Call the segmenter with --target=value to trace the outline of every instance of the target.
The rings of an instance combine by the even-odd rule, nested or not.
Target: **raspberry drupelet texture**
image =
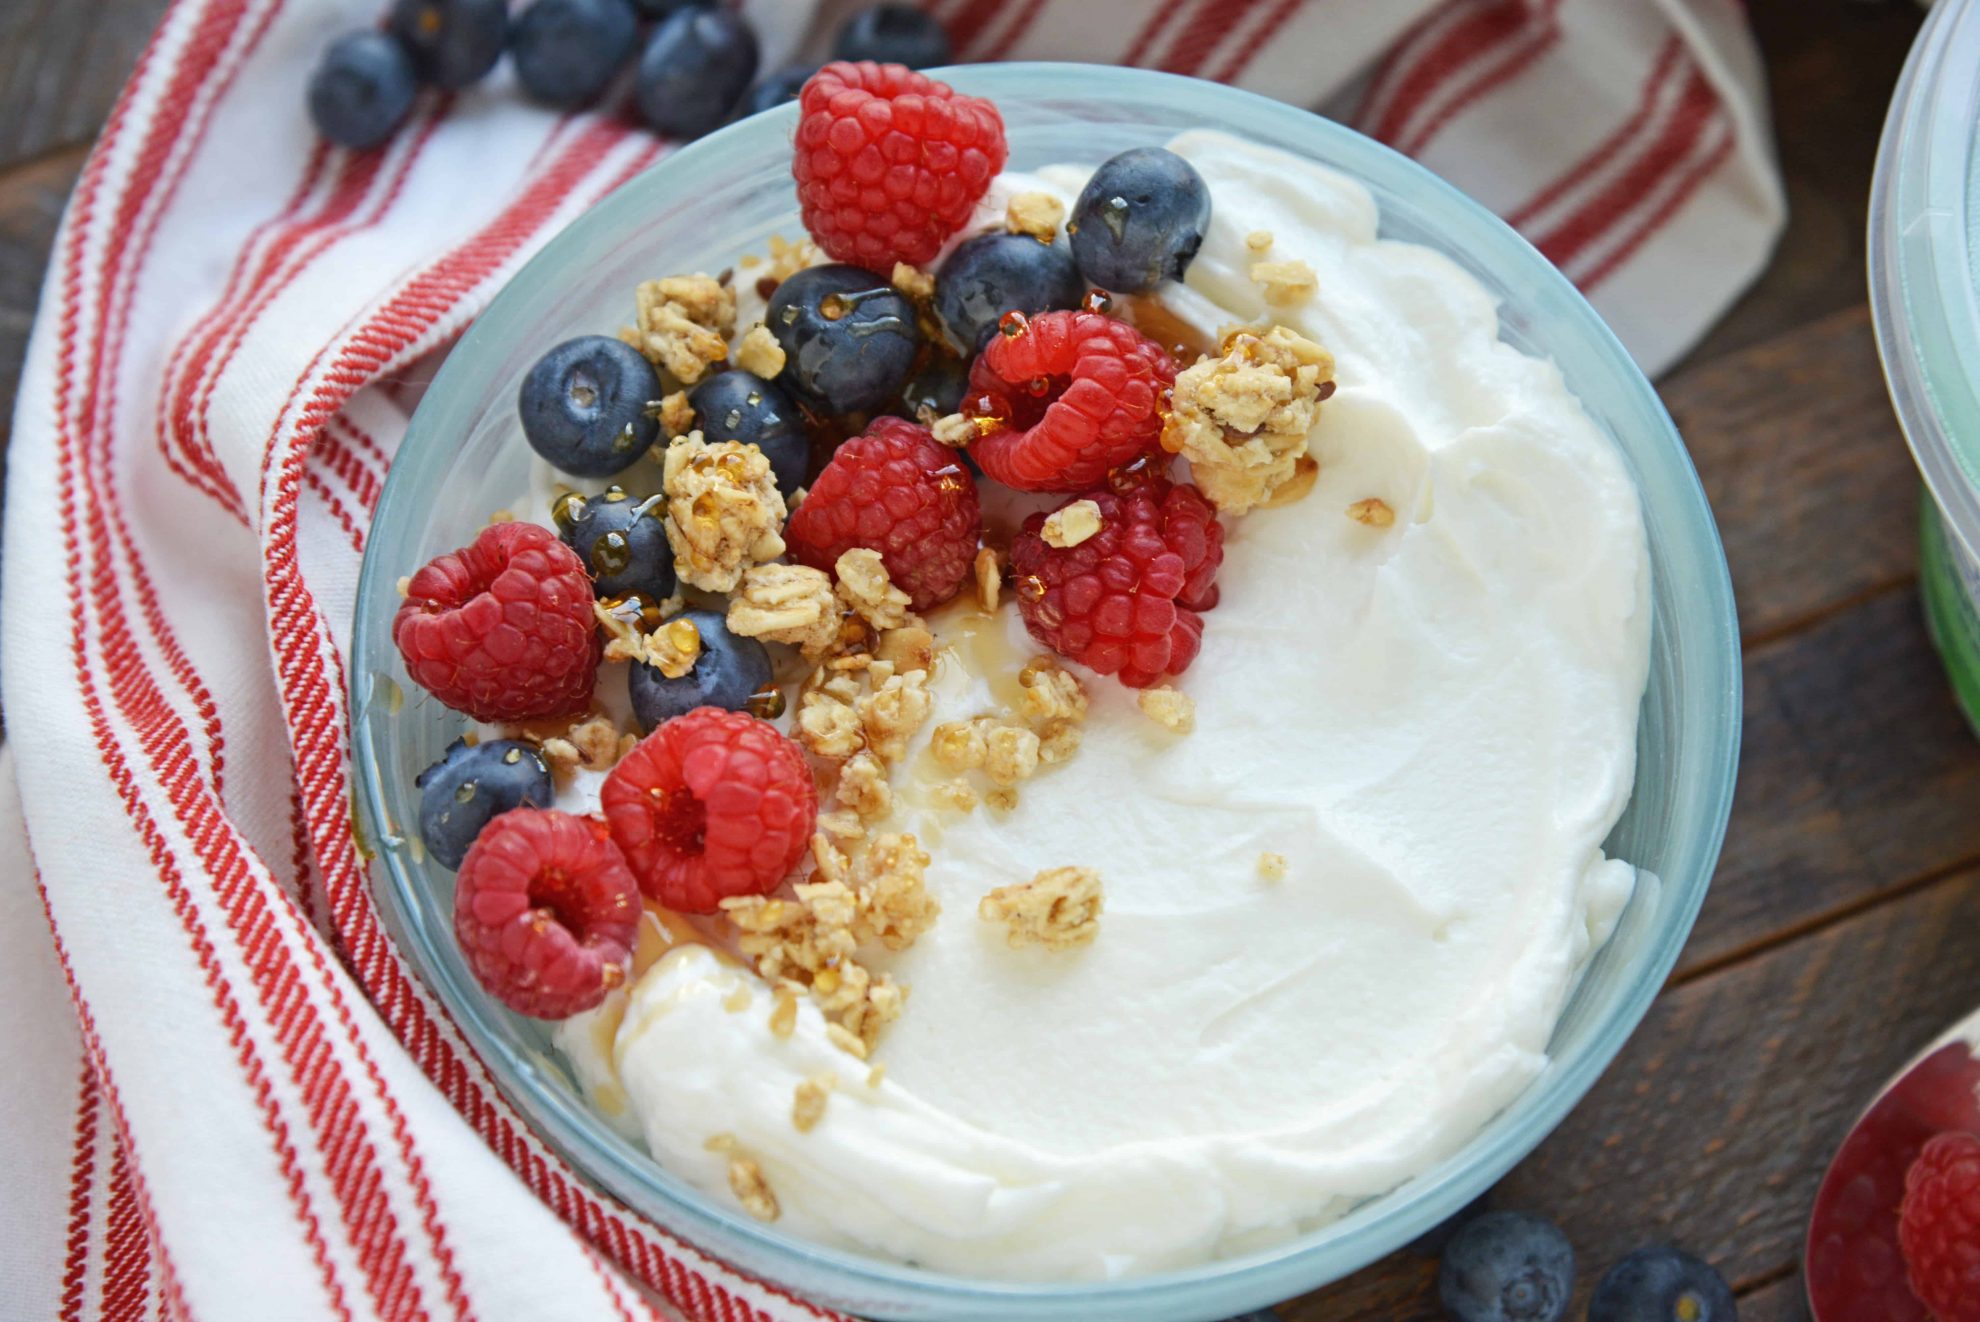
[[[986,475],[1015,489],[1031,491],[1076,491],[1105,481],[1109,471],[1133,460],[1156,445],[1161,432],[1163,399],[1175,382],[1175,363],[1165,349],[1129,325],[1097,312],[1051,311],[1027,319],[1012,316],[988,342],[973,365],[964,411],[995,420],[987,434],[970,448]]]
[[[527,806],[500,815],[483,828],[463,859],[456,882],[455,930],[470,968],[487,991],[516,1012],[546,1019],[563,1018],[595,1006],[627,977],[640,907],[637,884],[601,821]]]
[[[413,679],[445,704],[481,721],[499,722],[551,717],[580,712],[590,700],[601,649],[593,618],[591,585],[584,563],[548,529],[533,524],[514,522],[490,525],[466,548],[439,556],[412,576],[393,624],[393,639]]]
[[[1215,577],[1223,557],[1223,530],[1211,506],[1194,487],[1151,476],[1124,492],[1101,488],[1082,496],[1099,507],[1100,530],[1074,546],[1051,547],[1041,536],[1047,514],[1033,513],[1012,543],[1011,556],[1019,608],[1032,635],[1054,651],[1138,689],[1184,671],[1198,655],[1203,626],[1201,614],[1217,603]]]
[[[1899,1239],[1913,1293],[1934,1313],[1938,1322],[1980,1322],[1980,1137],[1965,1133],[1942,1133],[1929,1140],[1907,1174],[1899,1225]]]
[[[808,765],[799,747],[769,724],[749,714],[700,707],[666,722],[617,764],[601,789],[601,807],[612,834],[644,892],[675,911],[712,913],[725,897],[769,893],[793,869],[808,847],[817,817],[817,796]]]
[[[844,551],[864,547],[880,554],[893,584],[908,593],[915,610],[926,610],[954,596],[969,577],[981,533],[979,502],[973,479],[954,451],[935,443],[927,429],[894,417],[878,418],[864,434],[841,445],[787,523],[784,537],[795,559],[829,574]]]
[[[961,229],[1007,159],[1002,117],[990,101],[957,94],[951,88],[900,65],[838,62],[826,65],[803,86],[793,165],[804,225],[825,252],[838,260],[886,273],[897,260],[923,267],[932,261],[947,238]]]

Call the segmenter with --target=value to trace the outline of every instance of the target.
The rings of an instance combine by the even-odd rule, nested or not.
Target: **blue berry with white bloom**
[[[1587,1322],[1737,1322],[1736,1299],[1722,1275],[1708,1263],[1674,1248],[1660,1245],[1637,1249],[1613,1265],[1599,1282],[1589,1304]]]
[[[855,14],[842,27],[835,41],[833,58],[837,60],[903,64],[915,70],[949,63],[952,49],[949,36],[939,19],[912,5],[884,2]]]
[[[584,477],[607,477],[626,469],[644,453],[658,437],[658,422],[647,407],[661,397],[661,383],[651,364],[632,347],[610,336],[588,335],[565,341],[544,354],[526,375],[519,393],[519,410],[526,441],[545,460],[565,472]]]
[[[523,805],[549,809],[555,801],[550,771],[539,751],[529,744],[511,739],[471,744],[458,738],[446,749],[441,759],[422,772],[414,782],[421,792],[419,833],[429,855],[448,869],[457,869],[479,832],[493,818]]]
[[[1082,274],[1099,288],[1120,293],[1143,293],[1168,280],[1181,280],[1200,247],[1211,216],[1211,198],[1205,181],[1186,160],[1165,148],[1135,148],[1110,158],[1095,171],[1076,201],[1067,225],[1073,255]]]
[[[506,0],[395,0],[388,19],[388,29],[405,45],[420,80],[445,89],[461,89],[484,78],[498,61],[506,40],[508,24]]]
[[[1525,1213],[1493,1210],[1468,1222],[1444,1249],[1438,1276],[1440,1299],[1452,1322],[1561,1322],[1569,1306],[1574,1280],[1574,1253],[1565,1235],[1551,1223]]]
[[[721,612],[691,609],[668,621],[663,629],[682,619],[692,623],[699,635],[701,650],[692,668],[680,678],[668,678],[657,668],[640,661],[630,667],[629,688],[634,713],[642,728],[649,733],[666,721],[701,706],[713,706],[733,711],[743,709],[753,693],[771,682],[772,667],[767,648],[758,640],[731,633]]]
[[[704,135],[724,123],[743,98],[755,74],[759,57],[757,38],[745,20],[730,10],[691,8],[679,9],[661,22],[651,36],[639,62],[636,93],[641,114],[654,129],[676,139],[691,139]]]
[[[597,99],[632,56],[636,44],[638,24],[631,0],[534,0],[514,21],[510,39],[511,56],[519,82],[530,97],[547,106],[569,110],[582,108]]]
[[[402,44],[384,31],[364,30],[342,36],[328,46],[307,83],[307,105],[318,133],[335,144],[357,150],[383,143],[407,116],[417,88],[412,58]]]

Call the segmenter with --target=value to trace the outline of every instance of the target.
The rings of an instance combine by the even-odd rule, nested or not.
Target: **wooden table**
[[[1864,309],[1863,232],[1871,162],[1886,103],[1919,18],[1916,6],[1823,0],[1751,0],[1766,59],[1793,217],[1773,267],[1696,352],[1660,384],[1715,505],[1735,580],[1745,644],[1746,722],[1739,790],[1722,865],[1676,973],[1629,1046],[1562,1128],[1500,1185],[1496,1202],[1540,1212],[1570,1228],[1589,1286],[1604,1265],[1644,1240],[1671,1239],[1713,1259],[1736,1286],[1746,1322],[1804,1317],[1798,1255],[1809,1203],[1828,1157],[1871,1090],[1980,994],[1980,743],[1961,721],[1921,624],[1916,592],[1917,477],[1889,408]],[[0,21],[0,210],[0,399],[9,399],[59,206],[161,0],[13,0]],[[1404,1253],[1279,1311],[1294,1319],[1436,1319],[1432,1264]]]

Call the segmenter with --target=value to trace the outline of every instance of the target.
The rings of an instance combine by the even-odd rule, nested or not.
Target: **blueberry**
[[[1095,171],[1075,203],[1068,225],[1072,252],[1082,274],[1095,285],[1116,293],[1145,293],[1165,280],[1181,279],[1200,247],[1211,216],[1211,196],[1202,178],[1186,160],[1163,148],[1134,148],[1109,159]]]
[[[934,355],[908,380],[901,393],[901,404],[905,415],[922,422],[929,416],[938,418],[959,412],[968,382],[968,367],[964,361],[945,355]]]
[[[578,476],[605,477],[622,471],[644,454],[658,436],[658,421],[646,411],[648,403],[661,398],[661,383],[652,366],[633,347],[609,336],[589,335],[562,342],[540,358],[525,377],[519,393],[519,409],[526,440],[537,453],[559,469]]]
[[[718,0],[634,0],[635,6],[642,18],[651,19],[663,19],[680,9],[694,7],[707,8],[716,4]]]
[[[788,357],[782,381],[823,412],[834,415],[880,408],[893,401],[912,369],[921,338],[912,304],[883,278],[850,265],[823,265],[802,270],[780,284],[767,306],[767,324]]]
[[[798,407],[781,385],[741,370],[729,370],[705,379],[690,392],[689,399],[705,441],[712,444],[723,440],[756,445],[770,462],[780,491],[788,499],[809,480],[810,444]]]
[[[649,733],[667,720],[701,706],[714,706],[729,710],[741,710],[756,691],[769,683],[773,672],[768,651],[760,641],[730,633],[721,611],[691,610],[673,618],[692,622],[701,636],[701,652],[692,669],[681,678],[668,679],[655,667],[636,662],[630,669],[629,685],[633,711],[642,728]]]
[[[656,131],[678,139],[691,139],[704,135],[724,123],[745,94],[756,71],[759,56],[756,36],[744,18],[725,9],[682,8],[661,22],[652,35],[639,62],[636,95],[641,114]]]
[[[494,817],[525,804],[547,809],[553,805],[554,794],[550,772],[540,753],[529,744],[512,739],[470,744],[459,738],[447,747],[441,759],[422,772],[414,782],[421,789],[420,832],[428,854],[448,869],[457,869],[479,831]]]
[[[1453,1322],[1557,1322],[1567,1314],[1574,1278],[1574,1253],[1565,1235],[1550,1223],[1525,1213],[1493,1210],[1471,1221],[1452,1238],[1443,1255],[1438,1278],[1441,1302]]]
[[[743,106],[743,114],[756,114],[796,100],[804,84],[821,67],[814,64],[794,64],[767,75],[752,88]]]
[[[307,82],[307,103],[317,131],[331,142],[354,149],[371,148],[388,138],[408,114],[416,89],[413,61],[403,45],[385,32],[367,29],[341,36],[328,47]]]
[[[560,538],[578,554],[593,579],[595,595],[602,598],[639,597],[645,604],[656,605],[672,595],[677,584],[672,551],[667,538],[661,496],[638,501],[615,485],[597,496],[587,497],[574,492],[559,499],[552,513]]]
[[[1720,1273],[1706,1263],[1682,1251],[1666,1246],[1650,1246],[1634,1251],[1611,1267],[1597,1286],[1589,1305],[1586,1322],[1736,1322],[1737,1308],[1733,1293]]]
[[[949,63],[951,56],[951,41],[941,22],[919,8],[906,4],[886,3],[864,10],[846,22],[835,39],[833,59],[901,64],[917,69]]]
[[[1029,315],[1048,310],[1077,308],[1085,294],[1085,283],[1067,246],[1043,243],[1028,235],[994,231],[964,241],[944,261],[937,274],[936,309],[951,339],[966,354],[973,354],[987,342],[1005,313],[1015,310]]]
[[[411,54],[417,75],[422,81],[447,89],[465,88],[487,75],[499,58],[507,36],[507,0],[394,0],[387,25]]]
[[[579,109],[596,99],[630,58],[637,39],[637,19],[630,0],[533,0],[511,26],[510,49],[518,80],[529,95],[540,103],[559,109]]]

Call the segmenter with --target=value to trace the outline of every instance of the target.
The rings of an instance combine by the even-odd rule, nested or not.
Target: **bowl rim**
[[[1720,701],[1704,734],[1701,773],[1717,790],[1701,807],[1708,830],[1690,848],[1694,861],[1677,907],[1647,944],[1642,965],[1583,1050],[1564,1066],[1554,1057],[1526,1090],[1453,1154],[1408,1182],[1411,1198],[1370,1215],[1367,1205],[1270,1248],[1181,1269],[1100,1281],[1027,1282],[935,1272],[823,1245],[776,1230],[702,1194],[611,1131],[600,1117],[562,1086],[543,1086],[536,1061],[492,1029],[488,997],[465,981],[411,916],[420,901],[400,850],[385,849],[372,886],[391,929],[509,1101],[586,1182],[631,1205],[616,1175],[667,1208],[662,1228],[700,1246],[708,1234],[747,1245],[746,1272],[812,1277],[804,1291],[858,1299],[876,1292],[946,1316],[955,1308],[1016,1308],[1030,1316],[1091,1317],[1097,1308],[1137,1318],[1234,1311],[1288,1298],[1364,1267],[1457,1212],[1537,1146],[1583,1097],[1641,1022],[1688,938],[1723,847],[1737,770],[1742,702],[1739,632],[1729,570],[1702,483],[1660,398],[1605,322],[1547,259],[1488,209],[1416,162],[1338,122],[1253,93],[1178,75],[1112,66],[1018,62],[931,70],[961,92],[998,98],[1077,76],[1081,100],[1105,100],[1110,92],[1163,94],[1216,105],[1229,118],[1276,125],[1379,193],[1410,192],[1448,212],[1451,225],[1540,283],[1617,374],[1633,412],[1653,421],[1681,509],[1676,511],[1705,573],[1686,606],[1712,644],[1697,659],[1707,672],[1685,678]],[[788,105],[741,120],[673,152],[576,218],[516,273],[463,335],[427,393],[436,398],[483,343],[502,343],[523,326],[513,313],[554,276],[560,253],[632,223],[643,192],[691,164],[734,151],[755,136],[787,138],[797,107]],[[365,718],[369,677],[351,664],[348,697],[359,813],[374,839],[390,838],[381,757]],[[421,514],[414,462],[449,442],[423,429],[417,412],[385,481],[373,523]],[[357,591],[351,658],[369,656],[371,631],[389,626],[365,605],[384,601],[401,567],[383,565],[368,540]],[[614,1151],[637,1155],[641,1170]]]

